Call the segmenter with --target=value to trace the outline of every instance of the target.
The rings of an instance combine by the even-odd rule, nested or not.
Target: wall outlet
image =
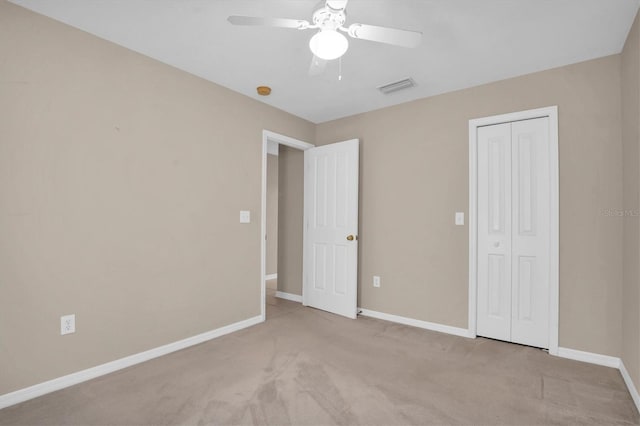
[[[375,287],[379,288],[381,285],[381,280],[379,276],[373,276],[373,287]]]
[[[61,316],[60,321],[61,331],[61,335],[75,333],[75,314],[70,314],[72,315],[67,315]]]
[[[240,211],[240,223],[250,223],[251,221],[250,215],[250,211],[248,211],[242,210],[244,211]]]

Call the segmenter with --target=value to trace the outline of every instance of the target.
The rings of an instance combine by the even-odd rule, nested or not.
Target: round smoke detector
[[[257,89],[257,93],[262,96],[266,96],[270,95],[271,91],[271,88],[267,86],[258,86]]]

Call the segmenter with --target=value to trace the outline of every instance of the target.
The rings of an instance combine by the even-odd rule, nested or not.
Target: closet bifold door
[[[478,127],[477,150],[478,171],[477,186],[478,195],[477,282],[477,334],[483,336],[507,341],[511,341],[511,282],[512,276],[511,233],[511,123]]]
[[[549,119],[546,117],[481,127],[477,131],[477,191],[478,197],[477,216],[477,335],[516,343],[545,348],[549,348],[550,188]]]
[[[512,276],[512,311],[511,342],[545,348],[549,348],[549,300],[550,284],[549,280],[550,254],[550,205],[549,158],[549,119],[545,117],[512,123]]]

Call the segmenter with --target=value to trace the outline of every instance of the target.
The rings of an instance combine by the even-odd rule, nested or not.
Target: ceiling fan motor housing
[[[336,30],[344,25],[346,18],[346,14],[344,10],[334,10],[327,6],[317,10],[313,15],[313,23],[318,26],[322,30]]]

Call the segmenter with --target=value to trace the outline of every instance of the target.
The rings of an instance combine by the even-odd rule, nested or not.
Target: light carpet
[[[575,424],[638,424],[640,418],[618,370],[550,356],[542,350],[480,338],[468,339],[367,318],[347,319],[274,297],[275,290],[269,289],[266,323],[93,380],[0,411],[0,425],[199,425],[203,424],[240,425],[427,425],[506,424],[510,425]]]

